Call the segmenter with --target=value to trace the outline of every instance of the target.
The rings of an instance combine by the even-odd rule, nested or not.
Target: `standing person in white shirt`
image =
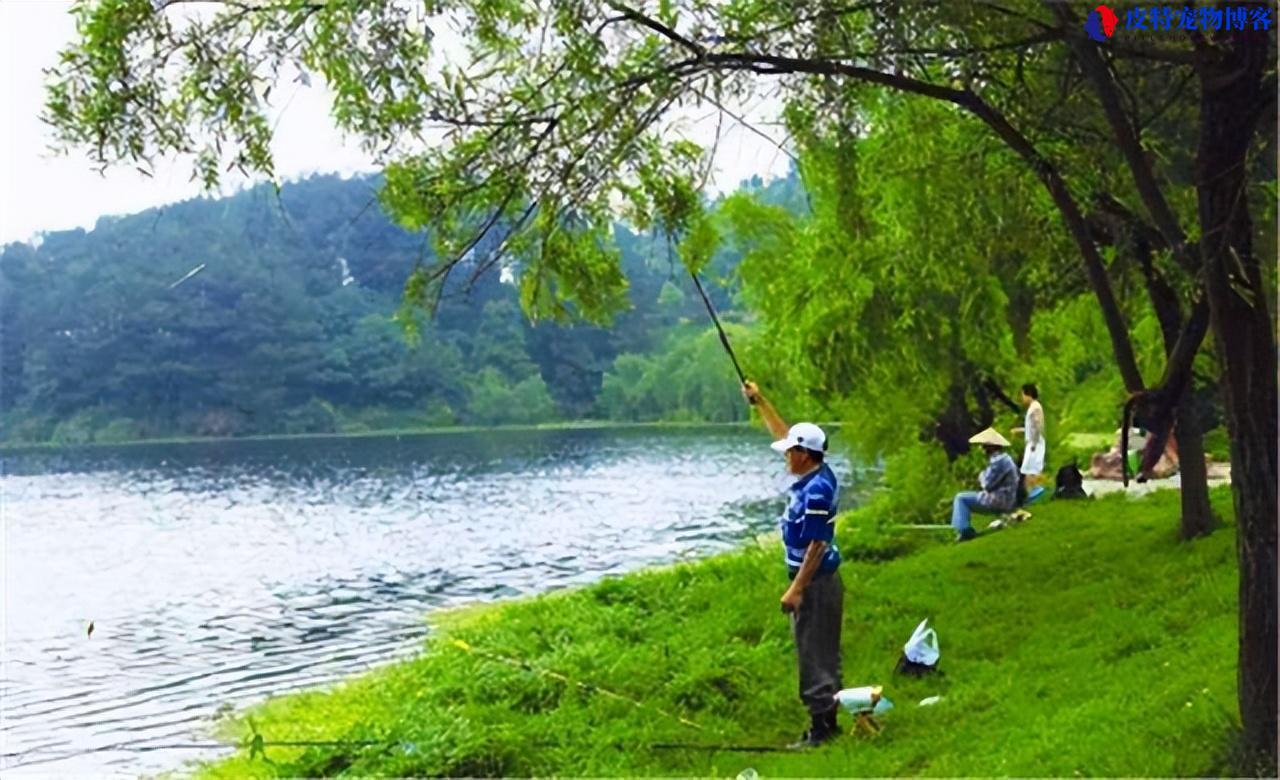
[[[1025,447],[1020,471],[1025,478],[1026,486],[1029,492],[1043,481],[1046,447],[1043,409],[1038,397],[1038,390],[1035,384],[1027,383],[1021,387],[1021,399],[1027,409],[1023,427],[1012,428],[1012,433],[1024,433]]]

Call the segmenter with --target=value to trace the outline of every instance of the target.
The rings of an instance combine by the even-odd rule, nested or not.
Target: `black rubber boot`
[[[836,736],[837,730],[836,710],[834,709],[826,713],[811,715],[811,726],[801,737],[799,741],[788,746],[792,750],[801,750],[817,747]]]
[[[832,708],[826,716],[827,725],[832,737],[838,736],[840,734],[837,715],[838,713],[838,708]]]

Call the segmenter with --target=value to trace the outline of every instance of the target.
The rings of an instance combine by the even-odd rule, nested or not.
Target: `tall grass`
[[[1192,543],[1177,542],[1178,494],[1163,491],[1138,502],[1122,498],[1045,504],[1026,524],[961,545],[930,542],[918,550],[885,539],[864,517],[848,517],[840,532],[854,559],[843,568],[846,590],[843,643],[845,685],[882,684],[897,707],[882,718],[884,732],[876,738],[844,736],[828,747],[800,754],[657,748],[655,743],[780,745],[798,736],[806,719],[797,698],[794,649],[777,601],[785,585],[778,549],[767,543],[704,561],[612,578],[589,588],[438,616],[422,657],[354,679],[333,690],[273,699],[250,714],[265,740],[374,740],[373,746],[266,747],[265,758],[247,752],[201,768],[206,777],[368,775],[734,775],[751,766],[762,775],[1201,775],[1227,772],[1235,733],[1236,578],[1233,525]],[[904,641],[922,618],[929,616],[940,634],[942,674],[922,679],[901,679],[891,673]],[[242,718],[225,726],[226,736],[240,741],[252,733]],[[1230,494],[1220,489],[1212,495],[1216,511],[1230,519]],[[934,694],[943,700],[922,708],[916,702]],[[568,682],[528,668],[565,673]],[[485,656],[516,658],[524,667]]]

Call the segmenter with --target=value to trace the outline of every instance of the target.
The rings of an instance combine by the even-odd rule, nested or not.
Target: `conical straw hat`
[[[1011,443],[993,428],[988,428],[968,439],[969,443],[983,445],[994,445],[1002,447],[1007,447]]]

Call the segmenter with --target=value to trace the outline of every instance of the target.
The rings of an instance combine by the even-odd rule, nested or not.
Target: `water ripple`
[[[656,563],[730,548],[773,524],[777,496],[787,480],[759,433],[729,429],[685,431],[566,431],[140,446],[6,455],[0,464],[5,576],[4,664],[0,672],[0,769],[6,773],[133,775],[179,768],[193,753],[163,748],[164,743],[201,741],[229,703],[238,708],[281,692],[319,686],[416,652],[427,629],[423,615],[438,607],[545,591]]]

